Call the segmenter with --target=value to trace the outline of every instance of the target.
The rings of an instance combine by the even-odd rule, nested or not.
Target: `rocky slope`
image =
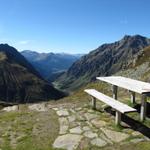
[[[45,81],[42,78],[39,74],[25,58],[14,48],[6,44],[0,44],[0,101],[10,102],[21,103],[30,102],[34,102],[51,99],[57,99],[63,96],[64,94],[56,89]]]
[[[59,73],[67,70],[73,63],[74,62],[82,56],[80,54],[70,55],[72,54],[60,53],[40,53],[28,50],[24,50],[26,51],[22,51],[21,53],[35,68],[40,73],[43,78],[48,79],[52,78],[53,74]]]
[[[147,38],[139,35],[134,35],[136,36],[125,36],[119,41],[113,43],[107,44],[105,44],[99,47],[95,50],[84,56],[79,60],[74,63],[69,69],[68,71],[58,78],[56,82],[53,83],[62,89],[73,90],[78,88],[96,79],[96,76],[106,76],[114,74],[122,70],[124,70],[128,68],[130,63],[134,61],[135,61],[137,57],[143,49],[144,48],[150,45],[150,39]]]
[[[150,46],[149,46],[145,48],[139,52],[133,60],[134,61],[131,61],[127,68],[127,69],[122,70],[116,73],[116,75],[119,75],[128,77],[141,80],[148,82],[150,82]]]

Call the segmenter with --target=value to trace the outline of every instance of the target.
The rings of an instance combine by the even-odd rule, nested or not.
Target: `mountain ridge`
[[[52,53],[54,52],[46,53],[39,53],[34,51],[26,50],[24,51],[21,52],[21,53],[34,67],[40,73],[43,78],[47,79],[54,74],[58,72],[62,72],[67,70],[72,64],[74,62],[81,57],[82,54],[76,54],[58,53]]]
[[[60,98],[64,96],[64,93],[63,93],[56,89],[51,85],[44,80],[34,68],[16,49],[12,47],[7,44],[0,44],[0,99],[1,101],[17,103],[35,102],[48,100],[52,99],[56,99]]]
[[[150,45],[150,39],[147,38],[140,35],[128,36],[130,35],[125,35],[122,39],[113,43],[110,43],[104,44],[100,46],[96,49],[92,51],[88,54],[82,57],[71,66],[68,70],[68,71],[58,78],[56,80],[54,83],[58,87],[62,89],[71,90],[77,89],[78,88],[92,81],[96,80],[96,76],[106,76],[114,74],[123,69],[126,69],[131,62],[142,49]]]

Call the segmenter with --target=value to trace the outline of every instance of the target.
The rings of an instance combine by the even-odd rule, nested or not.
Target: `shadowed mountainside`
[[[63,97],[64,95],[63,93],[57,90],[51,85],[46,82],[32,66],[16,49],[6,44],[0,44],[0,101],[11,102],[17,103],[34,102],[51,99],[57,99]]]

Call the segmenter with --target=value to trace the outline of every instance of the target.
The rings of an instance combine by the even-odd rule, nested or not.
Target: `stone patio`
[[[135,135],[141,135],[138,131],[134,131],[130,134],[126,132],[121,131],[121,132],[113,130],[108,122],[103,120],[99,111],[97,114],[94,110],[84,107],[83,108],[79,107],[80,108],[68,108],[70,109],[62,108],[53,108],[58,116],[59,117],[60,129],[59,135],[54,142],[53,147],[56,148],[63,148],[69,150],[73,150],[80,146],[82,142],[83,143],[85,143],[88,139],[89,143],[88,146],[91,147],[92,145],[98,147],[102,147],[116,143],[124,142],[128,139],[129,139]],[[132,144],[133,143],[144,140],[144,138],[136,139],[136,138],[131,140]],[[110,116],[110,120],[114,120],[111,118]],[[82,146],[82,148],[84,148],[84,144]],[[87,148],[87,143],[86,146]]]

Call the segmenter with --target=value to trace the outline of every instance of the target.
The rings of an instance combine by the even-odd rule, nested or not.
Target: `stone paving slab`
[[[33,104],[28,106],[29,111],[30,110],[42,112],[48,111],[48,108],[47,108],[45,103],[41,103],[37,104]]]
[[[59,134],[66,134],[69,128],[69,124],[67,118],[63,117],[62,117],[60,118],[59,119],[60,129]]]
[[[69,112],[66,110],[60,110],[56,111],[58,116],[62,117],[67,116],[69,116]]]
[[[83,135],[88,138],[92,139],[93,138],[98,137],[97,133],[95,133],[91,131],[86,131],[86,133],[85,131]]]
[[[96,118],[97,119],[93,119],[91,122],[94,126],[98,128],[104,127],[108,124],[106,122]]]
[[[83,132],[80,126],[70,129],[70,133],[77,134],[81,134]]]
[[[104,132],[104,133],[111,141],[116,142],[120,142],[128,138],[129,136],[130,135],[120,132],[118,132],[111,130],[103,128],[100,129]]]
[[[117,143],[122,144],[118,142],[120,142],[124,143],[126,139],[130,137],[131,136],[137,138],[137,136],[142,135],[138,132],[134,131],[134,133],[132,129],[125,129],[121,131],[123,132],[114,131],[112,127],[112,129],[108,128],[109,124],[105,119],[105,121],[101,119],[100,114],[96,113],[94,115],[94,110],[89,110],[88,108],[84,108],[78,107],[80,108],[68,108],[70,109],[62,108],[56,108],[52,110],[55,110],[59,118],[58,118],[60,126],[60,130],[59,135],[53,144],[54,148],[60,148],[68,150],[74,150],[78,147],[82,146],[84,150],[84,143],[87,143],[85,147],[88,146],[104,147],[108,145],[114,145],[112,144]],[[133,143],[140,142],[141,139],[131,139],[130,142]],[[111,120],[111,115],[110,118]],[[88,143],[86,142],[89,141]]]
[[[107,144],[106,141],[105,141],[100,138],[96,138],[92,140],[91,143],[91,144],[95,146],[102,147],[106,145]]]
[[[69,134],[65,134],[67,135],[58,136],[53,145],[54,148],[60,148],[68,150],[73,150],[77,148],[80,142],[83,137],[82,135]]]

